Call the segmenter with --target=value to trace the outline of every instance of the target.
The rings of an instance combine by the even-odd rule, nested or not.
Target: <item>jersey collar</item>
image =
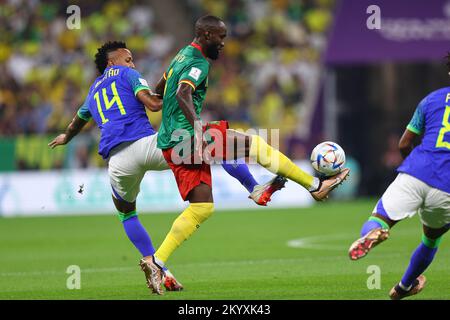
[[[206,59],[207,58],[205,54],[203,52],[201,46],[194,42],[190,42],[192,43],[190,45],[195,48],[199,50],[204,58]]]

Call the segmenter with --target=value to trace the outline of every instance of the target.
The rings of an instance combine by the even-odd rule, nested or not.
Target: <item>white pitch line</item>
[[[342,240],[350,238],[349,234],[333,234],[331,235],[327,235],[307,237],[289,240],[287,243],[287,246],[293,248],[324,250],[342,251],[348,249],[342,245],[328,244],[334,240]]]

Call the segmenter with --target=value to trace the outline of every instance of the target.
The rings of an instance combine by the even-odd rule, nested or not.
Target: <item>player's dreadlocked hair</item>
[[[95,62],[97,70],[98,70],[102,75],[107,66],[108,60],[108,54],[120,48],[126,48],[126,46],[125,42],[115,41],[110,41],[103,44],[99,49],[98,47],[98,51],[95,55]]]

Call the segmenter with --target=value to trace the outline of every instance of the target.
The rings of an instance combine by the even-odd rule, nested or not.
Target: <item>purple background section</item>
[[[382,61],[421,61],[442,59],[450,49],[450,0],[341,0],[337,7],[334,23],[330,32],[330,36],[325,58],[326,64],[372,63]],[[383,31],[383,23],[397,19],[409,20],[413,18],[421,24],[427,26],[437,21],[432,19],[437,19],[441,22],[447,20],[447,27],[441,28],[435,28],[429,37],[425,36],[420,39],[413,39],[398,41],[386,39],[379,30],[368,30],[366,23],[371,14],[365,13],[369,5],[378,5],[381,10],[381,27]]]

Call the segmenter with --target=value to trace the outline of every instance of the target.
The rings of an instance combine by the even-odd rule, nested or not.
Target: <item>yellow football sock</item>
[[[195,232],[197,228],[199,228],[201,224],[211,216],[214,210],[214,206],[213,203],[191,203],[185,210],[174,222],[171,229],[155,254],[156,258],[160,260],[165,264],[169,258],[176,249]]]
[[[269,145],[258,135],[252,135],[252,140],[250,148],[250,157],[254,158],[257,162],[268,170],[275,174],[280,175],[293,181],[301,185],[310,191],[317,189],[318,185],[318,180],[302,170],[297,166],[288,158],[282,153]]]

